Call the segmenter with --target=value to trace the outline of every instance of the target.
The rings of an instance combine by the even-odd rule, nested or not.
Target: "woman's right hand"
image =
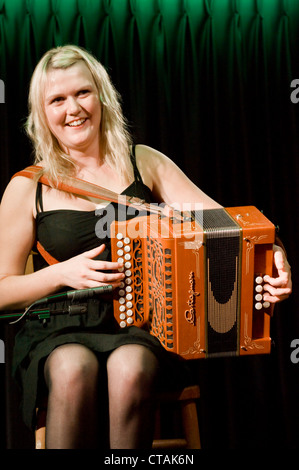
[[[71,287],[75,289],[79,289],[92,288],[104,285],[112,285],[114,288],[119,286],[124,277],[125,277],[123,273],[118,271],[123,265],[119,262],[106,261],[94,259],[105,250],[105,244],[100,245],[100,246],[85,252],[70,259],[59,263],[55,265],[59,271],[61,278],[61,285]]]

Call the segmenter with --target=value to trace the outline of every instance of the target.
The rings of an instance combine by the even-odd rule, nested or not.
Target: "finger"
[[[290,287],[282,287],[278,288],[268,284],[264,286],[264,291],[266,291],[272,296],[279,297],[285,295],[290,295],[291,291]],[[266,298],[267,294],[265,292],[264,296],[264,300],[266,300]]]
[[[91,260],[90,265],[89,263],[90,269],[99,270],[117,270],[123,268],[123,262],[115,262],[107,261],[95,260]]]
[[[124,273],[119,272],[117,273],[110,273],[99,271],[91,271],[91,272],[88,277],[89,277],[89,280],[108,284],[112,282],[118,282],[122,281],[125,276]]]
[[[283,273],[286,273],[289,268],[289,266],[285,257],[282,251],[281,250],[277,250],[275,251],[274,252],[274,262],[279,275]]]
[[[264,281],[274,286],[281,286],[286,287],[289,282],[291,282],[291,275],[290,266],[287,260],[283,251],[278,247],[274,246],[274,263],[277,271],[278,277],[275,278],[268,275],[264,275]]]
[[[268,284],[270,285],[274,287],[287,287],[287,286],[289,282],[289,276],[285,273],[276,278],[271,277],[267,275],[268,276],[264,276],[264,281],[268,283],[264,285],[264,289],[265,288],[269,285]]]
[[[290,272],[290,265],[287,259],[284,251],[279,247],[275,245],[274,245],[273,249],[274,253],[274,262],[276,267],[278,271],[285,272]]]
[[[265,294],[263,298],[265,302],[266,301],[267,301],[271,303],[275,303],[280,302],[287,299],[289,296],[288,294],[280,296],[272,296],[269,294]]]
[[[95,257],[104,252],[105,248],[105,244],[101,244],[101,245],[97,247],[83,253],[84,256],[91,259],[95,258]]]
[[[86,282],[85,288],[93,288],[103,286],[112,286],[113,290],[114,289],[121,286],[121,281],[102,282],[97,281],[93,280],[90,280]]]

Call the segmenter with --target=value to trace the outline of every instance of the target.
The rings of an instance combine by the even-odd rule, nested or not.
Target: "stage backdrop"
[[[123,98],[123,107],[136,143],[145,143],[165,153],[177,163],[197,185],[224,206],[255,205],[279,226],[293,270],[294,292],[293,297],[277,307],[272,324],[273,349],[270,356],[224,359],[194,363],[194,379],[201,385],[200,426],[203,447],[209,449],[232,448],[299,448],[298,428],[299,364],[291,361],[291,341],[299,337],[297,244],[298,234],[298,174],[299,104],[291,101],[291,82],[299,77],[299,2],[295,0],[11,0],[0,0],[0,109],[1,193],[14,172],[31,163],[31,149],[23,130],[27,112],[27,95],[29,80],[35,65],[43,53],[51,47],[71,43],[82,45],[95,54],[106,67]],[[18,415],[18,394],[9,378],[10,355],[15,329],[0,324],[0,335],[6,345],[6,371],[1,363],[1,412],[2,448],[19,448],[32,445],[32,438],[23,427]]]

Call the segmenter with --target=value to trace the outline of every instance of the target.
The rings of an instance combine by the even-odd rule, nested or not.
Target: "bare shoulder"
[[[6,188],[3,194],[0,208],[2,211],[6,209],[11,210],[15,207],[18,207],[18,211],[21,206],[24,210],[26,206],[27,207],[32,207],[32,201],[34,197],[36,188],[36,182],[29,178],[22,176],[16,176],[11,179]]]
[[[136,145],[136,155],[137,163],[153,168],[155,164],[163,164],[165,165],[174,163],[166,156],[166,155],[159,151],[153,148],[143,144],[140,144]]]
[[[135,153],[136,155],[136,162],[143,181],[151,190],[153,189],[155,184],[159,178],[166,174],[164,172],[168,172],[175,167],[175,164],[164,154],[153,148],[142,144],[136,145]]]
[[[221,206],[200,190],[172,160],[164,154],[152,148],[145,145],[138,145],[136,148],[136,158],[138,167],[144,182],[149,181],[148,185],[152,191],[155,198],[158,202],[164,202],[170,205],[188,203],[202,203],[204,208],[217,208]]]

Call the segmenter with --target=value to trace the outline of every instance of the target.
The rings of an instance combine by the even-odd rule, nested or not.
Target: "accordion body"
[[[165,217],[156,214],[138,217],[127,221],[113,222],[111,229],[112,260],[122,259],[124,263],[125,278],[121,287],[116,291],[114,301],[114,316],[121,327],[132,325],[145,329],[158,338],[164,348],[186,359],[257,354],[268,354],[271,348],[270,319],[273,306],[263,300],[264,274],[272,275],[273,255],[273,245],[275,237],[275,227],[259,210],[252,206],[197,211],[195,217],[179,219]]]

